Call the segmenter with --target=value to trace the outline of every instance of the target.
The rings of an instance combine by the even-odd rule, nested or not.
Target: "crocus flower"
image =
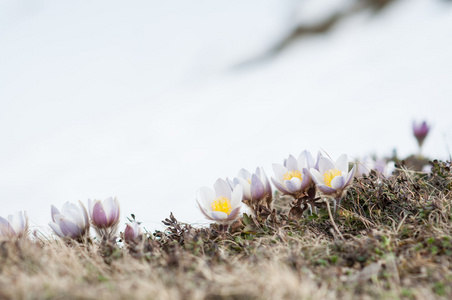
[[[0,216],[0,238],[1,236],[12,239],[15,238],[20,238],[26,236],[28,232],[28,217],[25,211],[16,212],[14,215],[9,215],[6,219]]]
[[[421,148],[425,139],[429,132],[430,128],[427,124],[426,121],[424,121],[420,124],[415,123],[417,122],[413,122],[413,133],[418,142],[419,147]]]
[[[244,169],[240,170],[237,177],[232,181],[227,179],[229,184],[232,188],[238,185],[242,186],[243,194],[243,200],[245,203],[253,205],[260,204],[266,205],[269,209],[272,201],[272,191],[270,183],[262,167],[258,167],[253,175],[248,171]]]
[[[90,225],[87,211],[84,205],[79,201],[78,202],[79,205],[67,202],[63,206],[61,212],[52,204],[51,209],[52,222],[49,223],[49,225],[56,234],[60,237],[64,239],[71,239],[80,240],[84,238],[89,231]]]
[[[390,161],[386,162],[386,161],[382,159],[379,159],[375,161],[374,168],[377,171],[382,175],[387,178],[391,176],[392,176],[393,173],[395,169],[395,163],[394,161]]]
[[[387,162],[383,159],[379,159],[375,160],[365,157],[362,161],[357,161],[357,167],[356,176],[360,176],[364,175],[368,176],[371,170],[374,170],[385,177],[390,177],[394,171],[395,169],[395,163],[392,161]]]
[[[240,211],[243,194],[241,185],[237,185],[232,189],[226,181],[222,179],[218,179],[214,185],[214,190],[207,187],[203,187],[198,190],[198,195],[197,199],[198,205],[201,211],[207,219],[219,222],[226,222],[234,220],[238,215]]]
[[[355,164],[349,172],[348,167],[349,162],[346,154],[342,154],[335,162],[326,157],[320,157],[319,162],[319,169],[311,168],[310,173],[315,183],[318,188],[323,194],[331,196],[336,199],[340,200],[343,196],[346,189],[352,181],[355,171]]]
[[[134,222],[125,224],[127,225],[124,231],[123,236],[125,242],[131,244],[139,242],[142,237],[142,230],[138,223],[135,220]]]
[[[89,212],[92,224],[100,236],[104,236],[105,234],[110,235],[115,233],[120,220],[120,208],[118,200],[115,196],[115,198],[109,197],[102,202],[101,200],[88,200]]]
[[[303,151],[296,160],[295,156],[290,155],[283,165],[279,164],[273,164],[273,168],[276,178],[271,178],[276,188],[284,194],[291,195],[297,198],[303,195],[305,191],[309,188],[312,182],[309,170],[311,168],[316,168],[316,164],[311,154],[307,151]]]

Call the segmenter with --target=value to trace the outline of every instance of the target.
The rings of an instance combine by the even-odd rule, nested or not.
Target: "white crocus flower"
[[[248,204],[263,204],[270,208],[272,200],[272,191],[270,183],[262,167],[258,167],[253,175],[245,169],[240,170],[237,177],[232,181],[228,179],[227,180],[232,189],[238,185],[242,186],[243,194],[243,201]]]
[[[108,239],[113,239],[116,233],[120,219],[120,208],[118,199],[110,197],[102,201],[100,200],[88,200],[89,213],[91,220],[92,225],[99,235]]]
[[[135,222],[125,224],[127,225],[124,231],[123,236],[125,243],[130,244],[135,244],[139,242],[142,238],[143,232],[142,228],[139,226],[138,222],[134,221]]]
[[[90,227],[88,214],[86,209],[84,205],[78,200],[79,205],[67,202],[63,206],[61,212],[52,204],[51,209],[52,222],[49,223],[49,225],[56,234],[60,237],[64,239],[69,239],[82,240],[89,232]]]
[[[318,165],[319,169],[311,168],[310,173],[319,190],[324,194],[330,196],[339,201],[343,196],[347,188],[351,183],[353,179],[355,172],[356,167],[355,164],[349,172],[348,167],[349,162],[346,154],[342,154],[335,162],[326,157],[320,157]]]
[[[14,215],[9,215],[6,219],[0,216],[0,237],[2,236],[11,239],[16,238],[20,238],[26,236],[28,232],[28,217],[25,211],[16,212]]]
[[[238,215],[240,211],[243,195],[242,186],[237,184],[232,190],[230,186],[224,179],[218,179],[214,185],[214,190],[207,187],[203,187],[198,190],[197,202],[201,211],[207,219],[219,222],[226,222],[234,220]]]
[[[273,164],[273,169],[276,177],[271,179],[276,188],[284,194],[291,195],[297,198],[303,195],[305,191],[309,188],[312,181],[309,169],[318,167],[312,156],[308,151],[303,151],[296,160],[295,156],[290,155],[283,165],[279,164]]]
[[[386,160],[382,159],[378,159],[376,160],[365,157],[362,161],[358,161],[357,164],[357,168],[356,175],[358,176],[369,175],[371,170],[375,170],[376,171],[382,175],[387,178],[391,176],[395,169],[395,163],[392,161],[386,162]]]

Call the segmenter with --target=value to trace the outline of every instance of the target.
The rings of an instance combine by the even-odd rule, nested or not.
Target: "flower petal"
[[[336,190],[333,188],[327,186],[323,184],[318,184],[317,187],[322,193],[326,195],[330,195],[336,193]]]
[[[63,218],[63,219],[60,220],[59,225],[60,228],[62,233],[67,237],[74,238],[78,237],[82,235],[82,230],[75,224],[68,220]]]
[[[290,193],[283,185],[273,178],[271,178],[272,181],[275,186],[278,190],[284,194],[290,194]]]
[[[13,229],[10,224],[8,220],[2,217],[0,217],[0,234],[4,236],[12,237],[16,235],[15,231]]]
[[[103,206],[101,202],[100,201],[96,201],[93,207],[93,211],[92,220],[95,226],[96,225],[98,227],[107,227],[108,223],[108,220]]]
[[[297,160],[294,156],[290,155],[289,154],[289,158],[287,160],[286,166],[289,171],[296,170],[298,170],[298,164]]]
[[[264,196],[265,192],[265,188],[260,179],[256,174],[253,174],[251,178],[251,197],[253,200],[257,200],[262,198]]]
[[[217,180],[214,185],[214,189],[216,194],[216,197],[225,197],[229,199],[231,199],[231,190],[229,186],[226,181],[220,178],[220,179]]]
[[[198,200],[202,205],[204,207],[211,207],[212,203],[215,199],[215,192],[211,189],[207,187],[202,187],[198,190],[198,194],[197,198]]]
[[[213,220],[213,217],[211,215],[211,210],[208,210],[203,207],[200,203],[201,202],[197,201],[198,206],[200,210],[205,217],[210,220]]]
[[[229,220],[233,220],[236,219],[236,218],[240,212],[240,207],[235,208],[234,210],[232,210],[230,214],[229,214],[227,219]]]
[[[235,187],[232,193],[231,200],[231,208],[233,209],[237,207],[238,206],[240,206],[243,198],[243,190],[241,185],[239,185]]]
[[[51,214],[53,222],[55,222],[54,215],[59,214],[60,214],[60,211],[53,205],[51,205]]]
[[[48,224],[50,227],[59,237],[64,238],[65,236],[62,232],[60,228],[57,224],[53,222],[49,222]]]
[[[211,214],[212,214],[212,218],[217,221],[226,220],[228,219],[228,214],[225,213],[220,211],[212,211]]]
[[[238,173],[238,176],[236,177],[240,177],[246,180],[251,178],[251,173],[245,169],[242,168]]]
[[[336,168],[335,164],[328,158],[323,156],[319,158],[319,170],[320,174],[324,174],[326,171],[336,169]]]
[[[238,176],[237,181],[242,188],[243,192],[243,197],[248,200],[251,200],[251,186],[246,179],[239,177]]]
[[[284,180],[283,181],[284,176],[288,171],[288,170],[285,166],[278,164],[273,164],[272,167],[275,174],[276,180],[282,184]]]
[[[356,164],[355,166],[354,164],[351,170],[347,175],[344,183],[344,187],[348,186],[352,181],[354,177],[356,168]]]
[[[341,189],[343,188],[345,183],[344,176],[337,176],[333,178],[331,182],[331,187],[336,190]]]
[[[317,185],[326,183],[324,181],[323,175],[316,169],[312,168],[311,167],[310,172],[309,170],[312,179]]]
[[[346,154],[342,154],[336,161],[336,168],[341,171],[345,173],[348,173],[349,168],[348,167],[348,159]]]
[[[302,171],[302,178],[300,190],[304,190],[312,181],[311,176],[308,170],[309,169],[303,168]]]
[[[287,180],[284,183],[287,189],[292,193],[296,193],[300,191],[301,185],[301,181],[299,178],[295,177],[291,178],[293,179]]]

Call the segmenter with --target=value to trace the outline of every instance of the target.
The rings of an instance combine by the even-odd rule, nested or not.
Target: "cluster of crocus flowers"
[[[52,222],[49,223],[49,225],[54,232],[60,237],[64,239],[71,239],[81,241],[83,241],[86,236],[89,232],[90,225],[87,211],[84,205],[79,201],[77,205],[72,203],[66,202],[63,206],[61,212],[52,204],[51,209]]]
[[[223,223],[227,223],[237,218],[239,214],[243,197],[243,190],[241,185],[237,185],[231,189],[231,187],[226,180],[218,179],[214,185],[214,189],[207,187],[203,187],[198,190],[198,195],[197,199],[198,205],[201,211],[207,219]]]
[[[430,129],[430,126],[425,122],[427,121],[423,121],[423,122],[419,124],[415,122],[413,122],[413,134],[417,140],[419,147],[419,154],[421,154],[421,152],[424,141],[428,134]]]
[[[0,216],[0,237],[8,239],[14,239],[26,237],[28,232],[28,217],[25,211],[16,212],[14,215],[9,215],[6,219]]]
[[[75,240],[83,242],[89,234],[90,224],[90,220],[92,225],[100,237],[106,239],[110,240],[114,238],[116,233],[120,218],[120,211],[118,199],[109,197],[102,202],[101,200],[88,201],[88,211],[79,200],[78,205],[72,203],[66,202],[60,211],[53,204],[51,207],[51,212],[52,220],[49,224],[52,230],[61,238],[67,240]]]

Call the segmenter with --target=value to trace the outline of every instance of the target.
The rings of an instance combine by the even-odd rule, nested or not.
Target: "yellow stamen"
[[[226,213],[228,215],[231,213],[232,209],[231,205],[231,201],[228,198],[224,197],[217,197],[212,203],[212,210],[214,211],[218,211]]]
[[[251,183],[251,179],[247,179],[247,181],[250,185]]]
[[[290,180],[295,177],[300,179],[301,182],[302,180],[302,176],[300,172],[301,171],[296,170],[292,170],[288,172],[283,176],[284,180]]]
[[[336,169],[331,169],[333,170],[329,170],[324,173],[323,178],[326,186],[332,187],[331,184],[331,182],[335,177],[343,175],[342,174],[342,172]]]

